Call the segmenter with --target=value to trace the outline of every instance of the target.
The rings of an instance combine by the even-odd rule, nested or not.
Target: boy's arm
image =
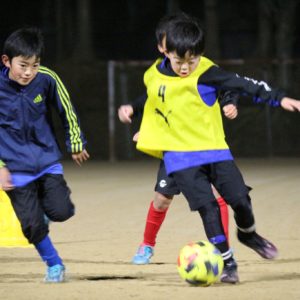
[[[226,117],[229,119],[233,119],[237,117],[238,113],[237,107],[239,98],[239,94],[237,92],[229,91],[221,91],[219,94],[219,99],[220,105],[223,111],[225,117]]]
[[[274,89],[269,86],[266,82],[262,81],[258,81],[254,79],[246,77],[242,77],[237,74],[223,70],[221,67],[213,66],[205,72],[199,79],[199,83],[204,84],[210,85],[220,90],[230,90],[235,91],[241,94],[252,96],[254,100],[254,102],[258,103],[263,102],[267,103],[271,106],[280,106],[280,102],[285,96],[285,92],[278,89]]]
[[[124,123],[131,123],[132,121],[132,117],[136,117],[143,114],[143,111],[145,103],[147,99],[147,95],[145,92],[144,94],[138,97],[133,103],[129,104],[121,105],[118,110],[118,116],[120,121]]]
[[[119,120],[123,123],[132,123],[132,118],[134,111],[132,105],[128,104],[124,105],[121,105],[118,109],[118,114]]]
[[[219,96],[219,102],[221,107],[223,108],[224,106],[228,104],[232,104],[236,106],[237,108],[239,99],[240,96],[238,92],[232,91],[228,91],[228,90],[226,91],[220,91]]]
[[[14,188],[11,181],[11,176],[9,170],[6,168],[4,163],[3,162],[1,166],[0,164],[0,190],[8,191]],[[2,162],[1,160],[0,162]]]
[[[89,155],[87,151],[85,150],[87,149],[84,149],[80,152],[76,153],[72,153],[72,158],[75,162],[77,165],[81,166],[81,165],[83,162],[88,160],[90,156]]]
[[[40,71],[49,75],[50,79],[50,87],[48,96],[50,103],[54,105],[62,121],[65,132],[67,152],[72,153],[72,157],[79,166],[81,162],[88,159],[89,156],[85,149],[86,141],[84,136],[80,128],[80,124],[75,110],[72,104],[68,93],[65,87],[60,79],[56,73],[44,67],[40,67]]]
[[[139,116],[143,114],[144,107],[147,99],[147,93],[145,92],[134,100],[131,104],[131,105],[133,109],[133,116],[135,117]]]
[[[296,111],[300,112],[300,101],[292,98],[286,97],[284,97],[281,101],[280,103],[282,108],[289,111]]]

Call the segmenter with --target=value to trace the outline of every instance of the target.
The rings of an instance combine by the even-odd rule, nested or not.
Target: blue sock
[[[57,264],[63,265],[62,259],[59,256],[50,239],[48,235],[42,240],[42,241],[34,245],[40,255],[43,261],[47,262],[46,263],[49,267],[53,266]]]

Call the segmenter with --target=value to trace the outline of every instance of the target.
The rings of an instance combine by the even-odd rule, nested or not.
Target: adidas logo
[[[43,101],[43,99],[41,95],[39,94],[34,98],[33,102],[35,103],[39,103]]]

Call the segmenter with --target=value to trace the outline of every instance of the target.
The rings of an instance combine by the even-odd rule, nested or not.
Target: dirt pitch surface
[[[231,213],[230,234],[230,241],[239,265],[240,284],[230,285],[218,283],[210,287],[192,287],[180,279],[176,269],[176,262],[179,249],[188,242],[205,239],[202,226],[198,214],[190,212],[186,201],[182,196],[177,196],[172,203],[158,238],[154,256],[150,265],[137,266],[130,263],[132,257],[142,239],[147,209],[152,198],[158,165],[158,161],[105,163],[91,161],[80,168],[69,162],[65,164],[65,176],[72,191],[72,198],[76,205],[76,216],[63,224],[51,223],[51,237],[66,265],[68,281],[62,284],[43,284],[45,267],[34,249],[8,248],[0,248],[0,299],[37,300],[76,299],[157,300],[180,299],[265,300],[300,299],[300,159],[242,159],[237,161],[247,183],[254,188],[251,194],[255,213],[258,232],[275,243],[281,253],[275,261],[268,261],[261,258],[254,252],[240,244],[236,239],[234,221]]]

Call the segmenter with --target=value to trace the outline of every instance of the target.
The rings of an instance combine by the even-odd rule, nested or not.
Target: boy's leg
[[[224,233],[229,244],[229,215],[228,208],[227,204],[223,198],[217,191],[213,185],[212,186],[211,184],[213,193],[218,203],[220,211],[221,216],[221,220],[224,231]]]
[[[238,239],[241,243],[250,248],[256,252],[262,257],[266,259],[274,259],[278,255],[278,251],[275,245],[266,239],[256,233],[255,222],[252,226],[248,226],[244,223],[244,219],[247,218],[247,215],[250,215],[250,210],[252,212],[251,200],[249,196],[241,199],[238,203],[234,203],[232,207],[235,212],[235,218],[238,229],[237,234]]]
[[[173,196],[169,196],[160,194],[161,193],[156,192],[154,197],[154,201],[151,201],[146,220],[144,235],[143,245],[148,245],[152,247],[154,247],[156,243],[156,238],[159,230],[164,220],[169,206],[173,198]]]
[[[70,198],[70,191],[62,175],[58,174],[46,174],[39,179],[39,195],[44,211],[48,218],[52,221],[62,222],[68,219],[74,215],[74,206]],[[65,267],[62,260],[53,246],[50,239],[47,235],[36,247],[42,258],[47,264],[48,267],[45,279],[46,282],[60,282],[64,281],[65,271]]]
[[[38,186],[37,182],[32,182],[23,187],[17,187],[7,193],[11,200],[12,205],[17,216],[20,222],[23,233],[30,243],[35,244],[39,242],[48,234],[49,230],[47,225],[44,221],[44,212],[39,200],[38,193]]]
[[[157,234],[165,218],[168,209],[173,199],[174,195],[181,194],[173,178],[167,175],[164,163],[165,162],[161,161],[158,172],[157,176],[157,180],[155,188],[155,195],[152,207],[152,213],[147,217],[147,221],[152,219],[152,221],[155,220],[156,228],[152,228],[153,238],[149,241],[152,242],[152,246],[155,246]],[[146,227],[144,236],[149,237],[148,233],[150,233],[151,229],[150,227],[148,231]],[[143,241],[147,242],[146,240]]]
[[[20,221],[23,232],[27,239],[35,246],[43,261],[45,261],[48,267],[47,274],[45,279],[49,278],[49,269],[53,274],[53,269],[61,268],[59,274],[55,273],[56,275],[53,282],[59,282],[63,280],[64,274],[64,267],[61,259],[52,244],[48,236],[48,226],[44,220],[44,212],[40,204],[40,200],[38,196],[38,182],[32,182],[24,187],[16,188],[9,193],[14,209]]]
[[[43,209],[48,218],[52,221],[61,222],[65,221],[74,215],[75,211],[75,207],[71,200],[70,196],[71,192],[66,183],[62,174],[46,174],[39,179],[40,184],[39,189],[39,197],[41,201]]]
[[[229,244],[229,216],[228,207],[225,201],[222,197],[219,197],[216,199],[220,210],[221,220],[225,236]]]
[[[64,280],[64,274],[65,268],[62,261],[48,236],[49,229],[45,221],[44,215],[46,214],[49,219],[53,221],[64,221],[69,218],[74,214],[74,206],[70,199],[70,191],[65,182],[62,175],[46,174],[34,182],[33,182],[22,188],[18,188],[11,191],[12,202],[15,202],[15,209],[21,223],[24,234],[30,242],[34,244],[41,257],[46,263],[48,267],[45,280],[48,282],[60,282]]]
[[[194,167],[179,171],[173,174],[175,180],[180,190],[186,198],[192,211],[198,211],[201,217],[208,240],[221,252],[224,262],[225,267],[221,279],[222,282],[231,283],[235,283],[239,281],[237,270],[237,265],[233,257],[233,253],[229,248],[228,244],[221,221],[220,210],[213,194],[209,180],[210,166],[204,166],[200,167]]]
[[[150,263],[150,259],[154,253],[154,247],[156,243],[156,238],[162,224],[164,220],[169,206],[175,194],[180,194],[174,181],[171,177],[167,176],[164,165],[162,160],[158,173],[157,178],[157,182],[155,188],[156,193],[153,201],[151,202],[147,215],[144,233],[144,238],[132,260],[132,264],[146,264]]]
[[[42,259],[47,265],[47,270],[45,278],[45,282],[49,282],[54,283],[63,282],[65,279],[65,267],[61,258],[58,254],[58,253],[51,241],[49,236],[47,235],[43,240],[36,244],[35,245],[36,248]]]
[[[237,167],[233,161],[228,161],[215,164],[218,166],[215,170],[218,178],[215,184],[216,188],[220,191],[226,200],[231,206],[234,211],[234,215],[238,230],[238,240],[255,251],[261,256],[267,259],[272,259],[276,257],[278,253],[277,249],[273,244],[256,233],[255,221],[250,198],[248,194],[249,189],[245,184],[241,174]]]
[[[144,238],[132,260],[132,264],[146,264],[150,263],[150,259],[154,253],[154,247],[156,243],[156,238],[159,230],[165,218],[168,207],[163,210],[157,210],[154,206],[154,201],[151,201],[146,220],[145,228],[144,233]],[[159,195],[158,196],[156,192],[155,198],[160,197],[160,198],[164,195]]]

